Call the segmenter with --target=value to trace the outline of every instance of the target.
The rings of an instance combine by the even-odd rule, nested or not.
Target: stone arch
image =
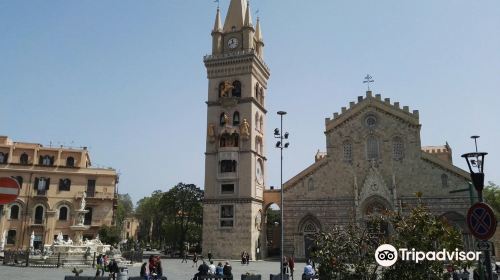
[[[313,248],[314,240],[313,235],[321,231],[322,225],[320,221],[317,217],[310,213],[308,213],[302,218],[298,224],[298,231],[300,238],[295,240],[295,249],[297,257],[304,258],[308,259]]]
[[[380,211],[392,210],[392,206],[390,202],[386,199],[379,195],[372,195],[364,200],[361,204],[361,207],[360,207],[363,218],[364,217]]]

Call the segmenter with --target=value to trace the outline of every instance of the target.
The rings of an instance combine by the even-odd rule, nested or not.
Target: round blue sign
[[[481,240],[488,240],[493,236],[496,231],[497,221],[494,213],[490,206],[485,203],[479,202],[472,205],[469,209],[467,215],[467,223],[472,235]]]

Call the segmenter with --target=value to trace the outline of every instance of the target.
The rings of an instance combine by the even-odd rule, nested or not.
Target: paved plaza
[[[74,275],[71,273],[72,267],[60,268],[47,268],[0,266],[0,279],[5,280],[9,279],[44,280],[63,280],[65,275]],[[233,268],[234,279],[239,280],[241,275],[246,273],[261,274],[263,280],[269,279],[269,274],[273,274],[277,273],[279,265],[279,261],[260,261],[252,262],[248,265],[242,265],[238,260],[230,261]],[[188,260],[188,263],[181,263],[181,259],[163,259],[162,264],[164,272],[169,280],[190,280],[198,269],[192,266],[192,261]],[[139,276],[140,264],[129,267],[129,276]],[[91,268],[82,268],[84,272],[80,276],[91,276],[95,275],[95,270]],[[296,271],[299,276],[294,279],[299,279],[305,265],[305,263],[296,263]],[[213,261],[216,265],[219,260]]]

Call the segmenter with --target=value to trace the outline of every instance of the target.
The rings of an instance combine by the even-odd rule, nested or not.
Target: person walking
[[[181,263],[185,263],[183,262],[187,263],[188,254],[186,250],[184,250],[182,254],[183,255],[183,259],[182,259]]]
[[[288,264],[289,269],[291,278],[293,280],[294,278],[294,269],[295,263],[293,253],[292,255],[289,259]]]
[[[212,254],[210,250],[207,255],[209,262],[213,261],[212,260],[213,255]]]
[[[198,257],[198,256],[196,252],[195,251],[193,258],[193,263],[192,267],[195,267],[195,264],[197,267]]]

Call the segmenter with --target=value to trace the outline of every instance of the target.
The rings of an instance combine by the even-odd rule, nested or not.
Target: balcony
[[[217,178],[220,179],[224,179],[222,180],[227,179],[225,180],[230,179],[237,179],[238,175],[237,172],[219,172]]]
[[[88,200],[96,199],[105,200],[112,200],[115,198],[115,194],[114,193],[106,192],[100,192],[96,191],[92,192],[85,191],[87,197],[85,198]],[[84,192],[77,192],[77,193],[75,196],[77,199],[82,197]]]
[[[44,227],[45,225],[45,218],[37,219],[39,218],[33,218],[31,219],[30,220],[30,226],[33,227]]]

